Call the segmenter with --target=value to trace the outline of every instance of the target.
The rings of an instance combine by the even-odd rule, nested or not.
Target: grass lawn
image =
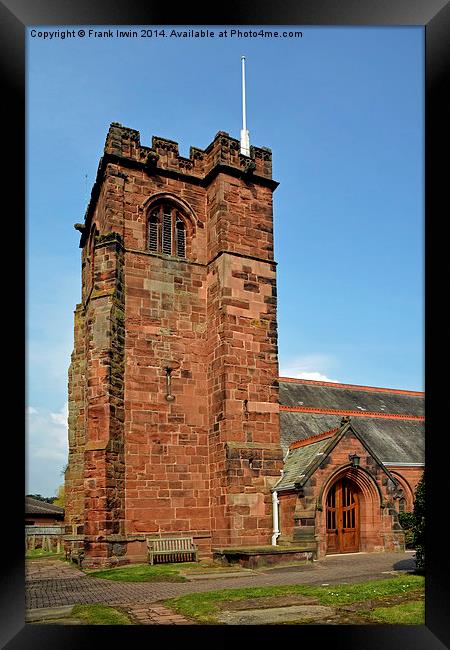
[[[45,550],[39,549],[35,549],[33,550],[28,550],[25,555],[25,559],[31,560],[29,559],[49,558],[60,559],[64,558],[64,553],[49,552]]]
[[[418,601],[424,589],[424,577],[414,575],[404,575],[388,579],[354,584],[333,585],[328,587],[319,587],[304,585],[297,585],[270,587],[220,590],[203,593],[195,593],[167,600],[165,604],[171,609],[199,623],[208,624],[217,623],[216,615],[222,610],[226,609],[227,603],[250,600],[255,608],[255,599],[271,599],[270,607],[277,607],[276,600],[288,596],[314,597],[318,604],[338,607],[367,602],[366,612],[373,610],[373,622],[388,622],[386,610],[391,610],[391,607],[383,607],[389,600],[389,605],[395,606],[398,611],[392,610],[392,618],[395,623],[403,622],[400,612],[409,610],[409,614],[405,614],[405,621],[409,624],[423,624],[423,604]],[[411,600],[420,603],[420,607],[409,605]],[[375,603],[381,606],[374,610]],[[402,603],[402,599],[409,602]]]
[[[74,607],[71,613],[71,618],[73,618],[84,621],[87,625],[131,625],[132,623],[126,615],[112,607],[99,604],[83,605],[79,604]]]
[[[238,571],[241,567],[217,567],[205,562],[183,562],[181,563],[165,563],[152,565],[148,564],[136,564],[99,570],[97,569],[84,571],[90,576],[112,580],[128,582],[164,581],[181,582],[186,582],[186,578],[181,574],[192,574],[197,575],[203,573],[225,573],[231,571]]]
[[[188,567],[197,567],[197,563],[169,563],[165,564],[158,564],[154,565],[144,564],[139,564],[101,570],[96,570],[87,572],[88,575],[92,577],[118,581],[129,582],[169,581],[174,582],[186,582],[186,578],[180,575],[180,571],[184,570]]]
[[[414,625],[418,624],[423,625],[425,624],[425,619],[424,604],[423,600],[415,600],[388,607],[378,607],[367,613],[367,616],[371,618],[375,622],[385,624],[401,624]]]

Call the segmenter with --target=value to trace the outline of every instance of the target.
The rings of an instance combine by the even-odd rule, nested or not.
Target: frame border
[[[196,25],[274,25],[357,26],[425,26],[425,175],[426,345],[427,354],[425,361],[427,424],[430,432],[437,428],[437,404],[446,404],[442,383],[431,376],[432,353],[430,326],[433,321],[433,342],[443,343],[448,337],[431,291],[442,277],[434,262],[445,259],[444,240],[433,225],[439,218],[444,202],[444,189],[448,183],[448,167],[441,164],[440,159],[446,160],[445,138],[447,115],[444,93],[448,87],[450,8],[448,0],[393,0],[389,2],[368,0],[322,0],[319,7],[316,0],[286,0],[280,7],[267,0],[247,6],[220,7],[215,11],[191,6],[173,10],[144,4],[138,0],[128,0],[126,7],[116,0],[91,2],[83,0],[75,5],[68,0],[60,0],[58,4],[49,0],[3,0],[0,4],[0,61],[5,90],[5,106],[9,112],[2,150],[8,161],[8,187],[14,187],[14,213],[18,210],[25,214],[25,169],[23,162],[25,147],[25,48],[26,28],[32,25],[117,24]],[[448,633],[449,596],[445,576],[449,567],[448,553],[444,545],[439,546],[439,536],[446,539],[437,515],[427,518],[426,626],[302,626],[300,641],[329,641],[338,646],[372,649],[423,648],[430,650],[444,648]],[[23,498],[21,490],[25,482],[25,469],[15,468],[12,495],[5,498],[8,546],[0,581],[1,647],[16,648],[80,647],[100,642],[112,631],[110,627],[25,625],[23,534]],[[274,633],[273,642],[278,644],[292,628],[279,626],[260,628],[219,626],[219,635],[214,634],[216,627],[137,627],[113,628],[115,642],[136,640],[178,639],[199,642],[199,630],[206,631],[206,643],[211,631],[215,643],[229,644],[237,637],[240,642],[266,640]],[[426,449],[427,513],[440,510],[440,496],[444,494],[445,456],[440,449],[437,430],[432,448]],[[19,303],[14,315],[21,309],[25,278],[24,283],[15,290],[6,282],[6,301]],[[13,435],[15,458],[25,457],[25,440]],[[16,389],[10,397],[17,408],[24,408],[25,403]],[[14,281],[18,280],[17,250],[15,250]],[[18,367],[16,353],[9,367]],[[9,330],[3,341],[10,343],[11,335]],[[25,218],[21,224],[25,240]],[[17,238],[17,222],[13,230]],[[20,328],[15,327],[17,338]]]

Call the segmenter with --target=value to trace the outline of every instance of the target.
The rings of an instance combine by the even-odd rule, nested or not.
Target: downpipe
[[[273,526],[272,545],[275,546],[277,545],[277,539],[280,535],[279,526],[279,515],[278,508],[279,502],[277,492],[275,489],[272,493],[272,506],[273,522]]]

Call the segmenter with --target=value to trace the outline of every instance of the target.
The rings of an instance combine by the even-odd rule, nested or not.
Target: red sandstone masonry
[[[83,303],[80,309],[86,318],[78,327],[86,347],[74,355],[70,385],[72,421],[67,490],[79,498],[67,514],[70,524],[82,519],[90,544],[86,549],[86,561],[91,564],[122,562],[146,552],[138,534],[183,532],[193,534],[202,551],[209,551],[212,543],[267,543],[271,530],[270,486],[278,478],[281,465],[278,417],[276,315],[276,283],[273,256],[271,158],[270,151],[252,147],[253,173],[244,172],[249,160],[239,154],[239,142],[220,132],[205,151],[191,147],[189,160],[179,156],[177,143],[154,136],[151,147],[141,147],[139,133],[116,124],[110,128],[81,239],[83,250]],[[147,214],[156,201],[172,200],[184,214],[187,237],[185,260],[147,252]],[[118,274],[118,250],[95,246],[96,237],[110,236],[120,241],[121,270]],[[166,367],[170,367],[174,401],[166,401]],[[77,413],[84,414],[85,424],[75,439]],[[123,333],[117,333],[117,310],[123,308]],[[81,366],[85,364],[84,396],[76,385],[83,382]],[[123,348],[111,348],[114,335]]]
[[[65,474],[65,493],[66,497],[65,516],[66,522],[70,522],[68,533],[82,532],[84,523],[84,458],[85,436],[85,385],[84,378],[86,362],[85,355],[84,326],[85,327],[83,305],[78,305],[75,311],[75,328],[74,345],[69,372],[69,412],[68,416],[69,432],[69,453],[68,464]]]
[[[123,402],[123,349],[124,343],[123,298],[123,255],[120,242],[114,235],[96,239],[93,289],[86,312],[87,362],[86,374],[87,386],[87,410],[84,478],[85,513],[84,530],[86,537],[88,555],[106,557],[112,555],[112,548],[103,544],[102,537],[124,533],[124,487],[123,424],[124,415]]]
[[[414,504],[414,494],[418,484],[423,474],[424,470],[424,466],[404,466],[388,465],[388,469],[399,482],[403,490],[404,496],[406,500],[406,511],[412,512]]]
[[[273,257],[271,194],[266,188],[259,188],[219,174],[208,190],[209,222],[209,256],[215,261],[209,265],[208,286],[208,312],[210,351],[209,400],[212,419],[211,448],[213,544],[269,544],[271,531],[271,507],[270,488],[279,476],[282,458],[279,446],[278,395],[276,380],[278,374],[276,324],[276,278]],[[263,236],[254,238],[258,222],[264,225]],[[263,447],[273,450],[273,458],[264,458]]]

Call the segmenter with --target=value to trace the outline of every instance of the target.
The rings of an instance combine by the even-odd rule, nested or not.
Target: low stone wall
[[[51,552],[55,551],[59,553],[61,551],[64,528],[63,526],[55,525],[35,525],[33,526],[29,525],[25,527],[25,551],[40,549]]]

